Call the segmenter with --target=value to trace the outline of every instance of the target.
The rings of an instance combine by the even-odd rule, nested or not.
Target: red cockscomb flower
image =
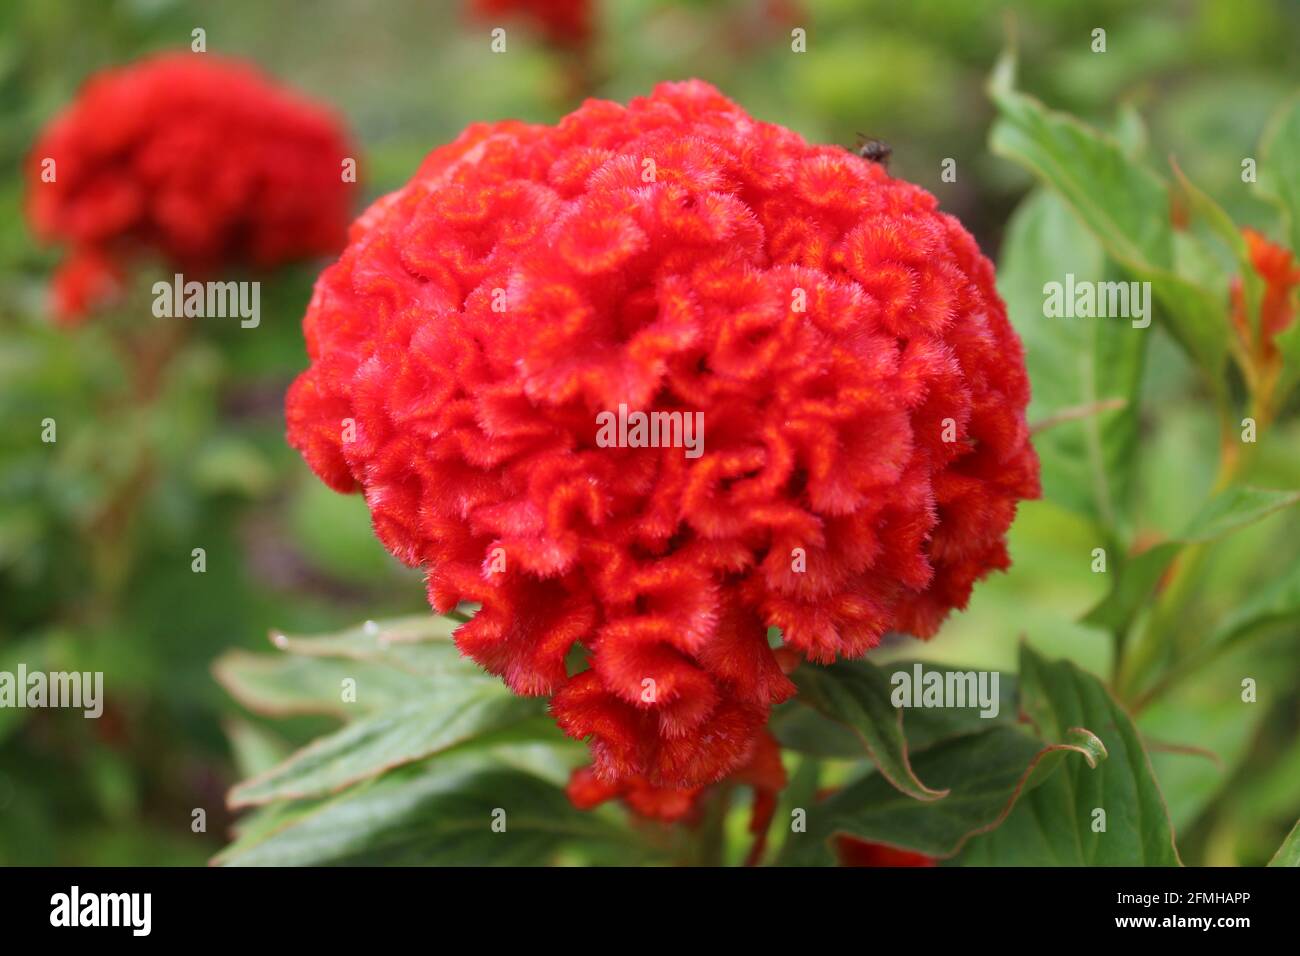
[[[167,54],[92,76],[74,102],[48,126],[28,157],[29,218],[39,237],[71,246],[71,256],[54,281],[58,312],[63,319],[77,319],[119,285],[124,265],[138,253],[155,253],[174,268],[201,275],[228,265],[274,266],[293,259],[335,252],[344,245],[351,197],[341,163],[351,152],[338,122],[324,109],[273,83],[250,66],[201,54]]]
[[[889,628],[928,637],[985,573],[1008,566],[1004,537],[1020,499],[1038,494],[1037,464],[1023,414],[1029,395],[1021,348],[994,287],[994,272],[967,232],[924,191],[839,147],[810,145],[792,131],[754,120],[710,86],[696,81],[663,85],[627,106],[591,100],[552,128],[513,122],[476,126],[429,156],[409,185],[375,203],[353,227],[349,249],[319,279],[304,325],[311,364],[287,397],[289,440],[333,489],[364,492],[380,539],[405,563],[426,568],[431,604],[445,611],[466,600],[483,606],[455,635],[460,649],[522,694],[552,695],[552,714],[571,737],[589,739],[596,773],[606,782],[638,777],[651,787],[694,788],[714,782],[749,761],[771,706],[794,692],[766,636],[775,625],[788,648],[818,663],[865,654]],[[703,415],[703,455],[687,458],[683,448],[601,447],[596,416],[619,408]]]
[[[592,32],[592,17],[591,0],[471,0],[474,12],[481,20],[502,16],[520,16],[529,19],[546,39],[559,46],[575,47],[584,45],[590,40]]]

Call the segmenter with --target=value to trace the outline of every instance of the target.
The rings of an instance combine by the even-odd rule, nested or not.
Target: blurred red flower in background
[[[320,278],[303,325],[311,364],[287,396],[289,440],[333,489],[364,492],[380,540],[405,563],[427,568],[430,602],[445,611],[466,600],[483,606],[455,635],[460,649],[522,694],[552,696],[552,714],[569,735],[590,740],[595,776],[632,801],[636,788],[693,789],[715,782],[752,761],[771,706],[794,693],[767,635],[777,625],[789,652],[820,663],[865,654],[889,628],[928,637],[986,573],[1009,565],[1004,538],[1020,499],[1038,494],[1038,469],[1023,413],[1030,394],[1020,346],[995,290],[993,269],[968,233],[924,191],[839,147],[810,145],[792,131],[754,120],[711,87],[696,81],[663,85],[627,106],[592,100],[551,128],[514,122],[476,125],[429,156],[408,186],[376,202],[353,227],[349,249]],[[704,416],[704,454],[691,459],[679,448],[601,447],[594,416],[620,407]]]
[[[352,194],[343,176],[343,160],[354,154],[338,121],[326,109],[271,81],[249,65],[202,54],[166,54],[93,75],[70,106],[47,126],[28,157],[28,216],[39,237],[67,245],[72,252],[53,282],[57,313],[64,320],[79,319],[121,285],[127,263],[145,254],[160,256],[170,267],[200,276],[230,266],[272,267],[295,259],[336,252],[344,244]]]
[[[549,41],[559,46],[575,47],[584,45],[591,39],[593,28],[592,0],[471,0],[472,10],[479,19],[486,20],[503,16],[517,16],[528,21]]]

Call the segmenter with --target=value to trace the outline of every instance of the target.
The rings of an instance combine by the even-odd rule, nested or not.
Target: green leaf
[[[273,633],[271,642],[288,656],[261,658],[238,651],[224,657],[215,668],[221,682],[250,707],[269,714],[330,713],[353,719],[343,729],[312,742],[273,767],[233,788],[228,799],[232,807],[259,805],[278,800],[298,800],[337,792],[371,776],[473,743],[544,739],[558,736],[541,699],[520,697],[459,653],[450,636],[458,621],[427,615],[384,622],[372,622],[329,635],[302,638]]]
[[[780,705],[773,710],[770,726],[771,731],[783,748],[812,757],[828,759],[858,759],[864,756],[863,742],[849,727],[802,703],[797,697]]]
[[[1291,564],[1281,575],[1238,605],[1221,620],[1206,643],[1204,650],[1216,654],[1238,644],[1249,636],[1261,632],[1272,625],[1300,620],[1300,564]]]
[[[1034,443],[1040,457],[1045,498],[1092,519],[1113,538],[1122,535],[1136,467],[1140,392],[1148,335],[1126,322],[1105,318],[1047,318],[1044,314],[1044,281],[1064,282],[1069,273],[1084,281],[1106,281],[1107,267],[1100,245],[1056,195],[1039,188],[1022,203],[1010,221],[1000,260],[997,283],[1025,348],[1026,362],[1034,386],[1029,414],[1031,421],[1043,422],[1070,410],[1112,400],[1121,407],[1057,424],[1036,434]]]
[[[1116,115],[1114,135],[1128,157],[1135,160],[1140,159],[1146,151],[1149,143],[1149,134],[1145,123],[1135,103],[1131,100],[1126,99],[1119,104]]]
[[[1183,547],[1213,541],[1300,501],[1300,492],[1238,487],[1231,487],[1213,498],[1180,534],[1122,562],[1114,572],[1114,582],[1106,596],[1083,617],[1083,623],[1108,630],[1126,630],[1152,592],[1161,576]]]
[[[1277,202],[1286,215],[1289,227],[1288,240],[1291,249],[1300,254],[1300,164],[1295,160],[1300,153],[1300,93],[1284,102],[1269,123],[1260,144],[1261,162],[1259,172],[1259,183],[1263,192]]]
[[[787,838],[779,862],[788,865],[814,865],[831,861],[830,838],[840,833],[941,858],[955,854],[975,834],[998,827],[1026,786],[1042,782],[1075,747],[1046,746],[1019,728],[997,724],[982,733],[947,739],[913,756],[913,764],[919,775],[950,792],[942,801],[920,802],[898,791],[878,773],[872,773],[808,809],[808,830],[804,834],[792,833]],[[1036,769],[1041,761],[1047,762],[1041,772]]]
[[[606,815],[574,809],[562,788],[526,773],[486,766],[482,757],[451,757],[397,770],[329,799],[267,808],[214,862],[229,865],[284,866],[323,865],[522,865],[553,863],[562,849],[621,850],[618,858],[627,862],[637,852],[629,836]]]
[[[970,702],[964,707],[953,706],[914,708],[906,709],[904,720],[908,745],[912,752],[930,747],[939,742],[986,731],[991,727],[999,725],[1016,725],[1019,715],[1018,686],[1015,674],[992,672],[997,678],[997,712],[995,716],[985,714],[978,702]],[[942,664],[937,662],[905,660],[881,666],[892,678],[901,671],[911,672],[916,685],[916,668],[920,666],[925,674],[935,673],[943,677],[946,685],[949,674],[968,674],[973,672],[973,668]]]
[[[962,855],[961,861],[967,865],[1175,866],[1180,864],[1174,842],[1174,830],[1141,741],[1128,715],[1116,704],[1100,681],[1068,661],[1049,662],[1022,644],[1020,681],[1022,710],[1047,740],[1068,740],[1082,726],[1090,727],[1106,759],[1095,764],[1066,760],[1058,771],[1022,798],[998,830],[975,837]],[[1105,811],[1105,832],[1094,831],[1097,810]]]
[[[1300,822],[1298,822],[1270,861],[1268,866],[1291,867],[1300,867]]]
[[[1154,589],[1161,576],[1183,546],[1180,542],[1172,541],[1153,546],[1138,554],[1127,557],[1111,572],[1114,577],[1110,590],[1081,620],[1084,624],[1109,631],[1126,631]]]
[[[268,769],[286,758],[291,749],[282,739],[265,729],[239,718],[228,718],[223,724],[227,737],[230,741],[236,767],[242,776],[251,776]]]
[[[1227,246],[1236,261],[1237,273],[1242,283],[1248,320],[1258,334],[1259,308],[1263,293],[1263,282],[1254,267],[1244,235],[1239,227],[1214,199],[1190,181],[1176,162],[1171,161],[1176,182],[1187,202],[1190,211],[1197,221],[1203,222],[1215,236]]]
[[[226,654],[215,663],[213,670],[218,682],[244,706],[260,714],[282,717],[303,714],[326,714],[348,717],[396,706],[403,701],[431,692],[432,684],[429,679],[392,667],[339,659],[315,659],[292,656],[279,657],[236,650]],[[344,703],[342,691],[346,680],[355,681],[356,699],[354,703]]]
[[[998,713],[996,717],[981,717],[981,708],[976,702],[967,707],[909,708],[902,716],[908,752],[924,749],[942,740],[984,732],[997,724],[1014,724],[1018,710],[1015,676],[1001,673],[998,682]],[[769,727],[783,747],[800,753],[823,758],[842,759],[861,758],[865,753],[861,737],[847,725],[810,706],[797,697],[775,709]],[[877,666],[888,677],[901,671],[912,672],[919,663],[926,673],[935,672],[946,680],[949,673],[968,673],[972,669],[930,661],[903,660]],[[862,666],[874,666],[864,661]]]
[[[257,805],[280,799],[298,799],[328,794],[391,769],[485,738],[500,742],[508,730],[516,734],[512,739],[533,739],[554,733],[553,725],[546,717],[542,699],[517,697],[502,685],[478,681],[409,701],[355,721],[334,734],[320,738],[265,773],[237,785],[230,793],[228,803],[233,807]]]
[[[990,134],[991,151],[1024,165],[1059,194],[1101,244],[1107,254],[1139,281],[1149,281],[1163,323],[1203,371],[1214,389],[1222,390],[1220,374],[1227,347],[1226,303],[1220,302],[1210,291],[1177,276],[1167,188],[1160,178],[1130,157],[1120,142],[1066,114],[1048,110],[1042,103],[1014,89],[1015,56],[1004,53],[989,82],[988,91],[1000,115]]]
[[[1193,520],[1178,538],[1185,544],[1210,542],[1264,518],[1271,514],[1300,502],[1300,491],[1264,489],[1237,485],[1217,495]]]
[[[455,690],[469,682],[500,686],[499,681],[460,653],[452,640],[452,631],[462,623],[447,617],[424,615],[369,623],[330,634],[306,637],[275,632],[270,635],[271,643],[287,655],[278,657],[233,651],[219,659],[213,668],[218,680],[250,709],[271,715],[326,713],[355,716],[358,711],[373,711],[445,689]],[[340,682],[347,677],[356,681],[356,703],[343,703]]]
[[[370,622],[332,634],[314,636],[295,636],[277,632],[271,635],[272,644],[288,653],[311,657],[334,657],[383,663],[427,676],[487,675],[469,659],[462,657],[452,641],[452,633],[462,622],[446,616],[418,615],[410,617]]]
[[[931,789],[918,779],[909,762],[907,741],[903,732],[903,710],[892,705],[889,678],[866,661],[843,661],[829,666],[803,665],[790,676],[798,688],[798,700],[851,731],[860,740],[862,747],[887,781],[913,799],[924,801],[936,800],[946,796],[946,791]]]

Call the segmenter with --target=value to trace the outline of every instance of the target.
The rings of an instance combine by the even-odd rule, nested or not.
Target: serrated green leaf
[[[545,704],[541,699],[517,697],[500,684],[475,681],[460,687],[448,687],[353,721],[335,733],[314,741],[274,768],[231,789],[228,803],[233,807],[253,806],[277,800],[310,798],[336,792],[359,781],[477,740],[490,739],[499,743],[506,732],[514,732],[518,739],[535,739],[559,733],[545,716]]]
[[[218,682],[237,700],[252,711],[269,716],[287,716],[303,714],[329,714],[347,718],[396,706],[407,700],[431,693],[435,685],[428,679],[394,667],[346,659],[316,659],[293,656],[274,656],[237,650],[228,653],[217,661],[213,669]],[[355,681],[355,703],[345,703],[343,697],[344,681]]]
[[[264,811],[215,862],[227,865],[270,866],[336,865],[524,865],[552,863],[562,848],[621,849],[620,860],[635,861],[637,845],[607,815],[576,810],[561,788],[529,774],[485,765],[482,759],[453,757],[397,770],[328,799],[298,804],[281,804]]]
[[[1268,866],[1291,867],[1300,867],[1300,822],[1298,822],[1270,861]]]
[[[219,678],[232,694],[252,708],[269,714],[330,713],[352,720],[339,731],[318,739],[230,792],[230,804],[237,807],[326,796],[380,774],[466,745],[555,738],[559,733],[545,715],[545,703],[541,699],[520,697],[459,653],[450,636],[459,622],[444,617],[422,616],[365,624],[332,634],[308,637],[272,634],[272,643],[286,655],[261,657],[241,652],[228,653],[215,667]]]
[[[1092,767],[1085,761],[1064,761],[1059,770],[1022,798],[997,830],[974,837],[960,858],[967,865],[1179,866],[1174,831],[1142,743],[1128,715],[1118,706],[1098,679],[1068,661],[1049,662],[1023,644],[1021,656],[1021,708],[1047,740],[1080,740],[1076,728],[1088,727],[1106,756]],[[1105,831],[1095,830],[1098,809],[1105,812]]]
[[[272,644],[287,655],[283,657],[260,657],[237,651],[220,658],[215,668],[219,680],[229,681],[232,694],[246,696],[250,707],[275,714],[276,704],[302,704],[306,712],[336,712],[355,715],[357,706],[338,707],[338,678],[353,677],[361,687],[360,675],[366,675],[372,692],[369,702],[357,698],[362,710],[372,710],[413,695],[472,682],[499,685],[499,680],[460,653],[451,635],[462,622],[445,616],[422,615],[406,618],[370,622],[327,635],[297,636],[276,632],[269,635]]]
[[[447,616],[418,615],[402,618],[368,622],[332,634],[312,636],[298,636],[275,632],[270,637],[274,646],[288,653],[310,657],[333,657],[382,663],[427,676],[462,675],[486,676],[475,663],[461,655],[452,640],[453,631],[463,623]]]
[[[1041,462],[1044,498],[1095,520],[1111,537],[1122,536],[1136,467],[1141,385],[1148,333],[1126,322],[1101,318],[1049,319],[1044,316],[1044,282],[1063,282],[1069,273],[1084,281],[1106,281],[1108,269],[1100,245],[1056,195],[1039,188],[1024,201],[1012,217],[1002,251],[997,283],[1025,348],[1027,367],[1034,385],[1029,413],[1030,421],[1043,422],[1070,410],[1110,401],[1121,406],[1058,424],[1037,433],[1034,443]]]

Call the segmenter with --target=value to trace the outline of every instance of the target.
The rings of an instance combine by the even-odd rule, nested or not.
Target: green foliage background
[[[61,1],[0,5],[0,669],[104,670],[108,704],[103,720],[87,721],[74,712],[0,710],[0,863],[204,863],[229,840],[228,788],[275,756],[337,725],[320,715],[270,723],[250,715],[212,679],[212,661],[231,648],[264,649],[271,628],[306,634],[425,609],[421,580],[388,558],[371,534],[363,502],[328,492],[283,442],[282,390],[305,362],[299,324],[317,266],[304,265],[263,284],[263,320],[256,330],[198,321],[175,343],[153,334],[142,274],[133,307],[68,333],[49,326],[42,297],[58,251],[36,247],[24,224],[21,162],[41,126],[71,98],[86,74],[157,50],[188,47],[192,28],[205,28],[209,52],[246,57],[340,110],[361,147],[360,172],[368,199],[402,184],[426,152],[475,120],[514,117],[551,122],[576,105],[573,63],[518,26],[506,56],[489,53],[486,24],[472,22],[452,0],[353,0],[201,3],[178,0]],[[1268,117],[1297,85],[1300,7],[1282,0],[1152,2],[803,0],[789,24],[771,19],[766,0],[598,1],[599,28],[589,92],[624,100],[662,80],[697,76],[713,82],[757,117],[791,126],[812,140],[850,144],[860,132],[893,144],[893,173],[931,189],[996,258],[1013,319],[1028,338],[1044,266],[1006,230],[1069,230],[1043,193],[1011,216],[1032,185],[1028,174],[987,147],[993,109],[983,88],[1013,16],[1021,54],[1020,88],[1122,136],[1132,107],[1147,121],[1146,157],[1166,175],[1166,154],[1238,220],[1283,235],[1275,210],[1239,179],[1241,157],[1253,155]],[[1300,634],[1286,617],[1146,709],[1138,718],[1187,863],[1256,864],[1268,861],[1300,813]],[[1025,505],[1012,534],[1014,569],[985,583],[934,642],[891,645],[879,654],[1016,671],[1018,641],[1103,676],[1110,669],[1110,642],[1077,622],[1103,595],[1106,583],[1088,569],[1097,526],[1054,499]],[[1127,454],[1134,458],[1130,538],[1158,538],[1178,533],[1210,492],[1218,450],[1217,425],[1203,384],[1166,336],[1149,344],[1144,401]],[[1219,621],[1300,559],[1300,517],[1288,511],[1244,530],[1214,550],[1192,623]],[[1293,413],[1258,458],[1251,480],[1270,488],[1300,488],[1300,438]],[[1070,354],[1030,345],[1031,379],[1048,392]],[[138,354],[153,347],[170,353],[153,395],[140,396]],[[1240,677],[1260,680],[1260,702],[1240,704]],[[789,52],[790,25],[808,29],[808,54]],[[39,441],[43,418],[58,421],[58,443]],[[1107,53],[1090,52],[1093,28],[1107,29]],[[957,182],[940,181],[942,159],[957,159]],[[191,573],[192,548],[206,549],[207,572]],[[194,809],[207,811],[206,833],[191,831]]]

